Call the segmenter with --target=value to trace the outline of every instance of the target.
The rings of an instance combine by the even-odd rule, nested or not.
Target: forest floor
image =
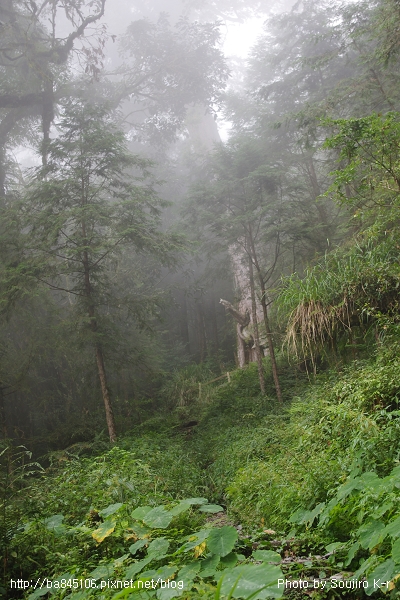
[[[399,412],[394,404],[400,373],[397,358],[385,356],[323,374],[312,382],[288,369],[282,376],[288,395],[283,405],[259,394],[256,367],[232,373],[231,381],[215,386],[205,402],[151,418],[112,447],[86,443],[49,455],[53,462],[45,471],[29,460],[23,448],[10,448],[2,457],[15,466],[3,474],[4,504],[0,517],[4,562],[2,593],[5,598],[26,597],[32,600],[44,595],[75,600],[90,598],[159,598],[208,599],[289,597],[319,600],[330,598],[397,597],[397,582],[400,569],[400,474],[397,449],[400,445]],[[144,588],[148,581],[169,582],[170,587]],[[115,582],[131,581],[130,588],[113,588]],[[10,584],[17,581],[29,582],[24,590]],[[198,423],[188,428],[181,426],[192,420]]]

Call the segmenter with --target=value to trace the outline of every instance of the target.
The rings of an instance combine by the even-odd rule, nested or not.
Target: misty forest
[[[0,0],[0,596],[5,599],[46,600],[171,600],[400,598],[400,231],[400,0]]]

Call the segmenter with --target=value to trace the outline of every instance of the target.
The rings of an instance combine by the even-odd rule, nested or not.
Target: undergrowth
[[[397,575],[400,571],[400,481],[398,473],[400,462],[400,367],[397,336],[389,337],[389,333],[373,357],[354,362],[338,372],[326,371],[311,382],[281,361],[280,368],[285,380],[286,399],[283,409],[273,396],[272,378],[268,379],[271,397],[259,396],[256,365],[231,373],[231,380],[210,385],[203,397],[187,397],[184,418],[194,419],[187,424],[182,421],[182,409],[153,419],[119,441],[117,446],[93,456],[81,457],[68,450],[52,456],[52,463],[43,476],[35,466],[28,482],[15,468],[12,488],[21,489],[23,493],[3,495],[2,540],[7,559],[3,577],[4,593],[18,598],[25,591],[6,589],[6,579],[69,578],[74,581],[140,578],[145,582],[156,576],[185,581],[184,589],[154,590],[72,589],[68,586],[50,592],[61,599],[73,592],[74,600],[95,596],[119,598],[132,593],[141,598],[226,598],[231,591],[233,598],[281,597],[284,588],[276,586],[280,575],[293,582],[318,580],[318,588],[312,591],[314,599],[377,596],[385,592],[396,598]],[[332,585],[332,576],[340,574],[339,581],[351,581],[353,576],[370,587],[349,591]],[[373,589],[374,578],[386,581],[386,588]],[[289,598],[297,598],[300,590],[286,589]],[[31,593],[31,600],[49,591],[41,589]],[[16,466],[21,458],[15,450]]]

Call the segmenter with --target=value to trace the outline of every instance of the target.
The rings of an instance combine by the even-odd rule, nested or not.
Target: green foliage
[[[41,512],[46,511],[47,515],[61,510],[68,521],[78,518],[82,519],[89,510],[107,502],[123,502],[140,503],[144,497],[147,502],[158,503],[196,491],[200,491],[202,480],[194,459],[189,456],[183,441],[164,435],[153,435],[149,437],[144,436],[137,440],[126,439],[124,447],[116,447],[93,458],[76,459],[62,455],[52,478],[41,483],[35,488],[36,492],[32,498]],[[44,489],[46,501],[42,500]],[[99,480],[103,484],[99,488]]]
[[[383,116],[375,113],[363,118],[345,120],[345,119],[326,121],[326,124],[331,126],[335,132],[325,143],[326,148],[338,150],[341,163],[340,169],[333,171],[334,183],[330,190],[334,192],[340,200],[358,205],[369,204],[375,205],[375,212],[377,207],[386,209],[397,202],[400,187],[399,152],[400,126],[400,114],[395,112],[390,112]]]
[[[178,596],[191,597],[191,589],[198,589],[205,595],[215,592],[217,583],[222,580],[219,590],[228,595],[231,589],[234,598],[248,598],[252,592],[259,598],[280,597],[283,592],[277,588],[277,579],[283,576],[281,570],[269,562],[277,556],[255,555],[252,561],[234,552],[238,542],[238,531],[230,525],[214,529],[205,516],[223,508],[209,504],[204,497],[184,497],[178,502],[165,491],[156,491],[157,472],[127,451],[115,446],[112,450],[94,459],[74,460],[30,489],[30,514],[21,515],[19,528],[12,536],[11,547],[26,578],[48,577],[52,582],[52,597],[64,597],[67,592],[79,592],[80,597],[96,596],[121,598],[133,593],[139,597],[156,597],[161,600]],[[31,600],[46,594],[48,590],[47,584],[30,593]],[[111,580],[128,581],[126,585],[115,590],[107,584]],[[262,565],[255,565],[253,560],[262,561]],[[148,586],[145,581],[158,582]]]
[[[226,470],[228,483],[227,487],[231,510],[247,523],[263,519],[268,526],[281,529],[286,529],[286,521],[296,505],[308,508],[325,501],[331,492],[351,471],[355,465],[386,475],[398,459],[398,443],[400,431],[397,415],[400,373],[395,344],[392,354],[385,352],[378,360],[367,363],[357,363],[347,368],[340,377],[334,373],[321,377],[302,398],[294,399],[284,418],[277,416],[264,417],[262,424],[237,433],[235,443],[229,446],[230,454],[222,451],[212,468]]]
[[[333,356],[341,340],[345,340],[350,344],[371,342],[370,331],[375,328],[375,335],[384,334],[389,322],[397,321],[399,312],[398,297],[398,289],[400,280],[398,239],[395,231],[389,232],[376,224],[354,240],[349,248],[340,248],[326,255],[301,278],[296,274],[286,279],[278,300],[282,319],[288,320],[286,340],[291,351],[315,358],[318,352]]]
[[[396,329],[390,329],[377,358],[348,366],[340,376],[332,371],[320,377],[285,409],[259,396],[256,366],[231,373],[231,381],[214,387],[209,403],[201,408],[199,425],[190,437],[180,434],[178,428],[152,424],[152,435],[138,429],[135,437],[125,438],[119,446],[94,458],[78,458],[60,454],[60,464],[39,481],[30,483],[29,500],[10,541],[10,551],[15,553],[23,573],[34,577],[49,576],[55,581],[93,580],[96,586],[110,579],[144,581],[160,578],[184,582],[183,598],[250,598],[279,597],[283,590],[275,585],[284,567],[286,577],[319,576],[317,558],[296,566],[296,554],[333,552],[323,569],[331,573],[351,568],[367,575],[368,581],[382,573],[393,579],[397,568],[398,468],[400,437],[398,410],[399,379],[398,340]],[[125,588],[114,590],[103,583],[103,590],[93,587],[90,591],[77,589],[75,593],[147,597],[167,598],[167,591]],[[293,540],[276,542],[280,549],[294,553],[293,564],[276,566],[281,560],[268,535],[290,530]],[[221,506],[206,502],[207,497],[229,507],[228,520]],[[67,594],[62,587],[52,590],[56,597]],[[237,529],[231,526],[232,517],[243,525]]]
[[[23,446],[6,445],[3,441],[0,446],[0,551],[4,562],[0,582],[0,594],[4,594],[8,585],[7,575],[17,569],[17,556],[13,550],[13,539],[21,529],[22,517],[24,513],[26,493],[30,493],[32,485],[32,476],[39,474],[43,470],[38,463],[31,460],[31,453]]]
[[[58,126],[60,135],[47,145],[45,165],[37,170],[17,213],[25,230],[23,235],[26,259],[39,284],[61,294],[65,303],[65,318],[75,331],[78,346],[86,350],[91,348],[95,355],[111,441],[115,441],[116,433],[107,382],[104,354],[118,355],[121,366],[130,365],[136,352],[128,342],[126,332],[137,328],[148,331],[152,320],[159,312],[160,294],[148,290],[148,277],[137,270],[127,283],[125,275],[116,276],[116,272],[125,272],[127,259],[138,262],[138,256],[147,255],[147,270],[157,272],[157,265],[171,265],[174,261],[173,255],[182,245],[180,236],[163,234],[160,229],[160,210],[167,204],[156,195],[149,173],[150,162],[128,153],[123,133],[117,130],[110,110],[107,106],[89,105],[79,99],[67,103]]]
[[[375,472],[366,471],[359,475],[360,468],[353,470],[344,484],[338,487],[329,502],[319,504],[313,511],[298,510],[290,519],[294,524],[311,526],[317,521],[316,526],[326,534],[332,535],[343,542],[335,545],[335,551],[339,554],[344,566],[355,570],[354,578],[367,577],[369,588],[367,595],[371,594],[373,580],[383,576],[385,581],[394,580],[400,570],[400,558],[398,541],[400,521],[398,506],[399,502],[399,467],[397,466],[386,477],[380,478]],[[389,589],[395,589],[394,581]]]
[[[126,140],[105,108],[72,101],[62,110],[58,136],[42,145],[43,166],[21,204],[6,196],[1,235],[4,263],[0,268],[0,313],[8,315],[20,301],[23,308],[4,327],[0,384],[14,384],[21,372],[9,377],[8,366],[36,353],[33,381],[51,379],[42,404],[59,389],[59,404],[70,393],[84,410],[69,421],[74,436],[88,436],[98,429],[96,418],[86,406],[87,390],[96,397],[90,349],[104,350],[128,413],[135,404],[158,413],[113,448],[91,458],[78,458],[78,446],[48,457],[53,461],[47,475],[26,482],[25,449],[2,452],[0,523],[5,575],[28,579],[52,577],[54,597],[113,597],[213,599],[282,597],[284,591],[276,586],[283,569],[292,579],[304,574],[325,579],[332,573],[390,580],[394,597],[400,564],[399,519],[400,460],[399,280],[399,264],[400,114],[364,114],[394,106],[398,98],[396,2],[384,0],[368,6],[364,1],[336,9],[331,3],[299,2],[290,13],[272,17],[252,56],[245,112],[232,104],[230,111],[237,128],[229,142],[200,164],[189,217],[208,254],[247,253],[254,265],[263,302],[274,302],[274,276],[292,272],[279,299],[292,348],[314,363],[324,360],[338,369],[317,377],[305,392],[301,376],[286,370],[285,407],[258,391],[257,365],[233,373],[224,383],[210,382],[226,368],[191,365],[164,381],[158,397],[134,398],[124,384],[135,377],[131,369],[147,354],[136,331],[149,331],[163,296],[151,287],[162,266],[173,264],[172,253],[183,247],[179,237],[160,233],[160,215],[165,203],[156,195],[149,162],[126,152]],[[126,91],[148,113],[134,130],[149,131],[158,139],[172,139],[184,120],[187,104],[217,102],[228,73],[217,46],[218,26],[179,21],[175,33],[163,16],[156,25],[142,19],[131,25],[122,43],[129,59],[125,72]],[[52,105],[54,57],[59,52],[43,28],[42,45],[49,50],[41,76],[21,86],[17,72],[18,87],[46,101],[45,80]],[[347,230],[359,233],[304,272],[305,262],[341,242],[347,208],[354,216]],[[36,279],[54,290],[54,304],[26,302]],[[28,318],[14,323],[31,306],[45,315],[35,329]],[[184,584],[152,590],[148,584],[154,579]],[[50,333],[60,340],[54,353],[43,340]],[[110,579],[135,582],[122,589],[109,588]],[[199,333],[207,334],[200,300],[198,306]],[[21,11],[19,1],[14,12],[18,23],[32,23]],[[320,120],[328,114],[364,115],[357,118]],[[188,351],[191,336],[186,322],[180,335]],[[328,173],[339,156],[331,188],[326,192]],[[269,359],[264,359],[268,389],[273,389]],[[31,348],[24,341],[38,331],[47,327]],[[30,596],[33,600],[49,592],[41,587]],[[193,307],[203,291],[199,285],[193,292]],[[75,23],[87,13],[67,14]],[[38,42],[36,25],[28,40]],[[197,426],[181,427],[190,417]],[[12,26],[4,25],[9,43]],[[120,384],[121,369],[130,372]],[[203,359],[208,340],[201,340]],[[49,304],[58,315],[51,321]],[[342,203],[337,213],[332,198]],[[10,331],[18,344],[8,343]]]
[[[199,390],[199,384],[205,383],[212,380],[217,377],[214,370],[205,362],[200,364],[191,364],[184,368],[173,372],[161,389],[161,394],[167,400],[169,407],[174,408],[179,407],[183,410],[186,406],[189,411],[191,406],[199,401],[203,402],[207,402],[209,396],[207,388]],[[184,410],[180,411],[184,414]]]

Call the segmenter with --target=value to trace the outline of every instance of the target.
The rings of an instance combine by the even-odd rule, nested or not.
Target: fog
[[[312,261],[342,244],[348,234],[348,207],[334,199],[330,186],[339,153],[327,149],[330,120],[364,117],[374,111],[386,112],[397,108],[396,34],[387,30],[386,7],[378,3],[365,11],[355,1],[338,5],[323,1],[195,0],[173,1],[82,0],[36,1],[0,0],[0,195],[3,214],[0,250],[0,325],[3,342],[0,355],[1,420],[4,433],[55,447],[92,437],[91,419],[96,419],[96,431],[104,426],[103,403],[109,439],[169,401],[164,391],[182,369],[211,369],[213,376],[227,371],[228,367],[257,363],[261,391],[265,390],[263,360],[270,361],[277,398],[282,398],[276,356],[284,339],[284,326],[279,319],[279,296],[287,277],[304,275]]]

